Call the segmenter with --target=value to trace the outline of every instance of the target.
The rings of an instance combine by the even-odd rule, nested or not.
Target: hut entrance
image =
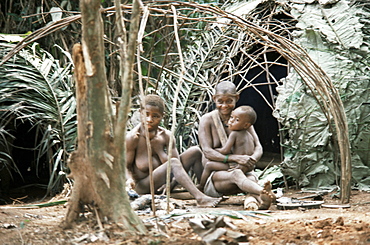
[[[48,163],[47,165],[45,158],[38,156],[39,152],[37,146],[40,142],[36,129],[27,121],[25,122],[19,123],[11,130],[14,137],[9,137],[7,150],[12,159],[10,160],[0,162],[0,204],[17,203],[23,203],[41,199],[45,196],[49,178],[50,176]],[[3,151],[6,152],[4,147]]]
[[[238,90],[243,89],[240,96],[237,106],[244,105],[249,105],[253,107],[257,114],[257,120],[254,126],[263,148],[263,157],[257,164],[256,168],[263,169],[271,162],[270,166],[278,164],[281,162],[281,154],[279,125],[276,118],[272,114],[277,94],[276,88],[280,80],[281,79],[287,76],[287,61],[276,52],[269,52],[264,62],[271,65],[267,65],[256,66],[248,71],[244,76],[240,76],[235,80]]]

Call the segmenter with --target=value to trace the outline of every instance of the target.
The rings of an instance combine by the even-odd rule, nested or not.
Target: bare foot
[[[276,198],[275,194],[272,191],[272,186],[270,182],[271,181],[267,181],[264,185],[264,187],[261,193],[260,197],[262,201],[260,206],[259,209],[261,210],[265,210],[269,209],[272,203],[275,202]]]
[[[207,196],[202,198],[198,200],[197,199],[197,203],[199,207],[215,207],[221,202],[222,198],[223,197],[216,198]]]

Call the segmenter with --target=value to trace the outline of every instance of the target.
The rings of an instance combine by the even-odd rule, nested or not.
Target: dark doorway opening
[[[47,162],[45,157],[39,155],[39,150],[38,146],[41,140],[36,128],[26,121],[22,122],[18,121],[7,130],[14,136],[8,139],[8,144],[10,147],[9,155],[13,159],[6,162],[2,162],[2,171],[0,171],[0,204],[21,203],[25,203],[40,200],[46,195],[48,182],[50,175],[50,167]]]
[[[247,85],[247,81],[251,81],[252,86],[250,85],[240,93],[240,98],[236,106],[245,105],[249,105],[253,107],[257,114],[257,120],[254,126],[263,148],[264,153],[262,158],[257,165],[257,168],[263,169],[268,165],[277,164],[281,162],[280,134],[278,121],[272,114],[275,100],[277,95],[276,89],[278,81],[287,76],[287,61],[276,52],[269,52],[266,59],[271,62],[266,70],[266,67],[256,66],[248,71],[244,76],[244,80],[240,77],[234,81],[236,85],[239,89]]]

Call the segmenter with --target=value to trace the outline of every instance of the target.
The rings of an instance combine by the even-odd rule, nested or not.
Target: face
[[[146,114],[146,122],[149,131],[153,131],[157,129],[163,117],[163,113],[160,111],[158,106],[148,105],[145,106]]]
[[[236,109],[233,111],[232,111],[228,124],[230,130],[235,131],[245,130],[249,127],[251,126],[251,125],[247,116],[245,113],[240,110]]]
[[[230,115],[236,104],[238,98],[239,97],[235,95],[223,94],[216,94],[213,98],[214,101],[216,105],[216,107],[222,115]]]

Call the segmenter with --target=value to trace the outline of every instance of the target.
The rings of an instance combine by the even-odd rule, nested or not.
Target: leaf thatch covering
[[[342,101],[348,124],[348,133],[351,150],[350,154],[354,183],[361,189],[368,190],[369,183],[370,160],[368,154],[370,148],[369,141],[369,122],[368,90],[370,78],[368,74],[369,61],[369,32],[369,5],[363,4],[359,1],[335,1],[336,3],[328,5],[323,5],[316,2],[304,4],[291,4],[291,15],[297,20],[296,29],[292,34],[296,43],[304,47],[311,58],[328,74]],[[339,184],[340,168],[340,162],[338,156],[338,147],[334,142],[340,138],[330,129],[335,126],[315,98],[315,94],[310,91],[296,72],[292,72],[277,89],[279,93],[274,114],[283,126],[285,135],[283,142],[284,148],[284,160],[282,164],[283,171],[297,180],[300,186],[324,186]],[[339,127],[344,132],[345,128]]]

